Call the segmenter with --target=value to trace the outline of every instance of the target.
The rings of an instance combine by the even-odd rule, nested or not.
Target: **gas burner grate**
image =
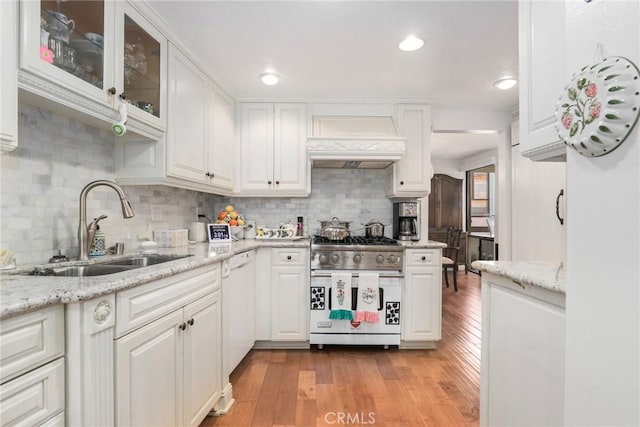
[[[397,240],[386,237],[375,237],[353,236],[349,236],[342,240],[332,240],[326,237],[315,235],[313,238],[313,244],[322,245],[377,245],[381,246],[388,245],[396,245],[398,244]]]

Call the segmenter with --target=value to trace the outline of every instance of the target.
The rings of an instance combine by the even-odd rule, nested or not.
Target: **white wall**
[[[640,426],[640,133],[637,126],[626,142],[610,154],[597,158],[584,157],[569,149],[567,159],[567,187],[570,191],[567,196],[567,267],[565,424],[573,426]],[[578,71],[585,65],[592,63],[596,44],[600,42],[609,56],[624,56],[640,66],[640,1],[594,1],[590,3],[572,1],[567,3],[567,72]]]

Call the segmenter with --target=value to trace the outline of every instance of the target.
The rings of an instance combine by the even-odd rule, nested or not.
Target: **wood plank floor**
[[[443,287],[443,314],[442,339],[436,350],[384,350],[380,348],[329,346],[319,350],[252,350],[231,375],[235,404],[225,416],[207,417],[200,427],[228,426],[311,426],[334,425],[419,426],[478,426],[479,406],[481,313],[480,300],[480,277],[474,274],[458,274],[459,290],[456,294],[452,288]]]

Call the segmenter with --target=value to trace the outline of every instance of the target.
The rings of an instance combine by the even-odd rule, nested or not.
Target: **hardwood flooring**
[[[459,272],[459,292],[443,286],[443,312],[442,339],[435,350],[405,350],[358,347],[327,346],[321,350],[252,350],[231,375],[235,403],[227,415],[205,419],[200,427],[229,426],[310,426],[333,425],[420,426],[477,426],[479,413],[480,355],[480,277],[472,273]]]

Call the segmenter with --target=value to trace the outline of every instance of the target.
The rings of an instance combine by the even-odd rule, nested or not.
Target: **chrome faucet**
[[[81,191],[79,199],[79,224],[78,231],[79,253],[79,260],[89,260],[89,249],[97,228],[98,222],[107,217],[103,215],[93,220],[89,226],[86,222],[86,212],[87,196],[91,189],[98,186],[105,186],[110,187],[116,191],[119,195],[122,208],[122,212],[125,219],[134,217],[135,214],[122,188],[112,181],[104,180],[96,180],[86,185]]]

